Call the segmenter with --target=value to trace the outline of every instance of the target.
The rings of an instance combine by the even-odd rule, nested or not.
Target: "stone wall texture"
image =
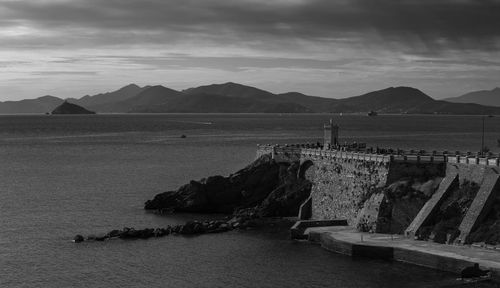
[[[320,220],[325,219],[346,219],[350,225],[355,225],[357,215],[366,200],[379,189],[385,186],[389,170],[389,163],[348,159],[326,159],[324,160],[315,160],[315,165],[309,169],[314,169],[314,184],[311,192],[312,200],[312,218]]]
[[[350,225],[356,226],[359,219],[359,213],[368,199],[373,195],[381,192],[383,188],[398,180],[406,178],[421,179],[425,180],[445,175],[445,163],[439,163],[384,162],[336,158],[334,159],[320,159],[314,160],[314,165],[310,167],[314,172],[306,171],[306,175],[311,175],[314,184],[311,192],[312,202],[312,218],[320,220],[325,219],[346,219]],[[370,210],[376,211],[377,208],[370,204]],[[375,216],[369,220],[377,221]],[[369,226],[370,222],[365,224]]]

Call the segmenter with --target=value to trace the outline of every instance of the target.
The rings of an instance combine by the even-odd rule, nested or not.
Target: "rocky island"
[[[85,108],[81,106],[65,101],[64,102],[55,108],[55,109],[50,113],[54,115],[61,114],[96,114],[95,112],[88,110]]]

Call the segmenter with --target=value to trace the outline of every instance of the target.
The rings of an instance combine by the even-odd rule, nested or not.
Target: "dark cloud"
[[[293,40],[300,39],[325,43],[337,41],[350,41],[364,45],[384,45],[388,47],[415,50],[422,52],[449,49],[498,49],[500,34],[500,1],[494,0],[357,0],[259,1],[191,0],[177,1],[155,0],[86,0],[60,1],[0,1],[0,26],[8,26],[14,23],[27,23],[37,28],[66,33],[67,38],[58,39],[58,44],[105,45],[140,42],[161,44],[189,39],[198,39],[224,43],[239,41],[257,42],[264,46],[263,42],[273,42],[275,38]],[[16,44],[34,45],[51,36],[41,36],[36,40],[18,39]]]

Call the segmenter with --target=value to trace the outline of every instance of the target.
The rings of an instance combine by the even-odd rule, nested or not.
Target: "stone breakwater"
[[[196,220],[187,222],[184,224],[169,226],[162,228],[153,228],[137,229],[126,227],[120,230],[112,230],[106,233],[96,235],[92,234],[85,237],[85,236],[78,234],[73,238],[73,242],[78,243],[86,241],[105,241],[113,239],[133,240],[138,239],[160,238],[170,235],[198,235],[210,233],[219,233],[234,230],[244,230],[262,225],[262,221],[248,217],[233,217],[231,220],[225,220],[198,221]]]

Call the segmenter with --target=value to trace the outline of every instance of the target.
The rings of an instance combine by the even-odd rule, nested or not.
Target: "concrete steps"
[[[432,196],[425,204],[419,212],[412,222],[405,231],[405,236],[411,238],[415,237],[419,230],[436,212],[441,204],[446,198],[449,194],[454,189],[459,186],[459,177],[457,172],[453,172],[446,176],[441,182],[436,192]]]

